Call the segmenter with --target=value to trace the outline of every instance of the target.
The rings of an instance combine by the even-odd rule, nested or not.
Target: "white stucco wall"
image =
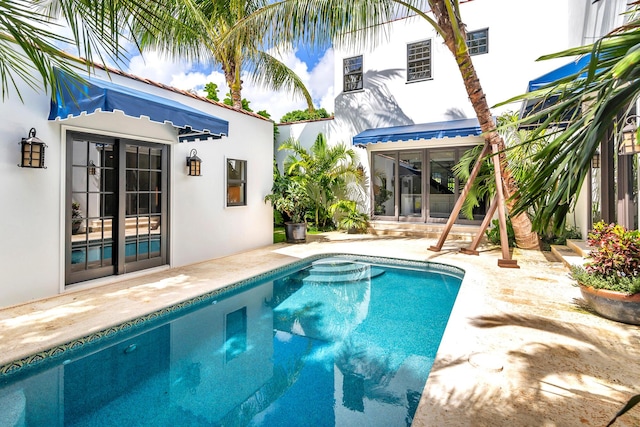
[[[12,91],[0,105],[0,128],[4,141],[0,146],[0,207],[0,264],[2,271],[0,282],[0,307],[54,295],[64,291],[65,249],[64,199],[65,195],[65,136],[67,130],[121,137],[169,145],[169,174],[170,190],[169,213],[169,262],[172,267],[193,263],[272,243],[272,210],[262,201],[272,186],[273,124],[268,121],[112,74],[112,82],[170,98],[229,121],[229,137],[205,142],[178,143],[176,129],[169,124],[154,123],[145,118],[131,118],[119,113],[98,113],[64,120],[48,121],[49,96],[21,84],[20,89],[23,101]],[[248,161],[247,206],[225,208],[226,188],[226,157]],[[19,143],[34,126],[39,138],[47,143],[45,169],[18,168],[20,157]],[[189,177],[186,173],[185,159],[194,147],[203,161],[203,177]],[[103,278],[95,281],[83,282],[80,286],[104,283]]]
[[[0,105],[0,131],[3,141],[0,145],[0,247],[0,306],[17,303],[31,299],[56,294],[59,288],[58,282],[61,269],[60,234],[60,210],[62,201],[60,188],[61,176],[60,166],[61,150],[58,124],[45,121],[49,111],[49,97],[22,87],[23,104],[12,90]],[[28,136],[30,127],[35,127],[39,138],[47,143],[45,163],[48,169],[33,169],[19,168],[20,156],[19,142]]]
[[[411,18],[388,23],[390,39],[371,50],[336,49],[335,80],[335,129],[334,138],[346,140],[365,129],[475,117],[456,64],[451,53],[431,26],[422,18]],[[488,28],[490,53],[472,56],[473,62],[490,106],[506,100],[525,91],[529,81],[567,62],[563,60],[535,62],[542,55],[569,47],[568,30],[568,0],[543,0],[532,2],[505,0],[475,0],[461,4],[462,18],[470,31]],[[432,39],[432,79],[418,82],[406,83],[407,44],[427,39]],[[343,59],[357,55],[363,55],[364,71],[364,91],[342,93]],[[519,104],[494,110],[494,115],[506,110],[519,110]]]
[[[432,27],[422,19],[416,18],[395,21],[387,25],[388,40],[369,49],[336,48],[334,73],[335,117],[329,141],[349,140],[355,135],[367,129],[475,117],[456,64],[451,53]],[[516,1],[510,0],[469,0],[461,3],[461,16],[468,32],[488,28],[488,53],[471,57],[490,107],[525,92],[528,82],[567,63],[567,59],[537,61],[541,56],[592,42],[622,23],[625,18],[619,15],[627,8],[625,0],[599,1],[563,0]],[[406,83],[407,44],[431,38],[432,79],[418,82]],[[362,91],[343,93],[343,59],[363,55],[364,87]],[[581,193],[576,209],[567,220],[581,229],[586,227],[590,210]],[[434,144],[434,140],[399,143],[395,148],[401,149]],[[494,116],[509,110],[519,111],[521,104],[515,103],[492,109]],[[369,146],[369,151],[392,149],[392,145]],[[435,143],[451,144],[455,142],[443,140]]]
[[[621,14],[627,9],[629,1],[625,0],[590,1],[578,0],[569,0],[569,19],[568,32],[571,46],[585,45],[593,43],[598,39],[622,24],[625,18]]]
[[[228,110],[220,110],[214,115],[229,121],[229,137],[206,142],[183,143],[174,146],[172,161],[172,185],[175,190],[172,194],[172,245],[173,251],[172,266],[178,266],[222,256],[273,243],[273,217],[271,205],[264,203],[264,197],[271,191],[273,167],[273,126],[271,122]],[[226,207],[226,158],[247,160],[247,206],[235,207]],[[186,174],[186,158],[193,147],[202,161],[202,177],[191,177]]]

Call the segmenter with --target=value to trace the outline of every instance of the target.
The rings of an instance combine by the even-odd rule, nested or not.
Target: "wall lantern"
[[[192,149],[189,156],[186,160],[186,164],[188,169],[188,176],[201,176],[201,165],[202,161],[198,156],[197,158],[197,153],[196,149]]]
[[[640,118],[639,116],[634,115],[628,117],[626,124],[622,129],[622,140],[619,151],[619,154],[624,155],[630,155],[640,153],[640,145],[638,139],[638,128],[636,123],[636,119]]]
[[[96,166],[92,159],[90,161],[88,167],[88,171],[89,175],[96,175],[97,171],[96,170]]]
[[[29,132],[28,138],[22,138],[21,144],[21,162],[18,166],[25,168],[46,168],[44,164],[45,156],[45,151],[46,145],[43,141],[36,137],[36,132],[35,128],[31,128]]]
[[[598,149],[594,154],[591,161],[591,167],[595,169],[600,168],[601,166],[601,157],[600,152]]]

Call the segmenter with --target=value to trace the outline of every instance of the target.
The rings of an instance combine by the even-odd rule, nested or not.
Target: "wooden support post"
[[[472,242],[468,248],[462,248],[459,252],[469,255],[479,255],[477,248],[481,239],[489,225],[497,208],[497,202],[495,196],[491,203],[488,211],[485,215],[485,217],[481,225],[480,229],[474,238]]]
[[[490,147],[488,142],[486,142],[479,156],[461,193],[457,200],[440,237],[436,245],[428,247],[428,250],[436,252],[440,251],[452,227],[458,216],[464,202],[470,190],[472,185],[480,170],[484,158],[489,152]]]
[[[494,171],[496,186],[496,202],[498,210],[498,217],[500,228],[500,238],[503,258],[498,260],[498,267],[515,268],[519,268],[516,260],[512,260],[509,251],[507,227],[506,221],[505,202],[503,188],[502,178],[500,173],[501,169],[500,159],[498,153],[498,148],[494,143],[492,146]]]

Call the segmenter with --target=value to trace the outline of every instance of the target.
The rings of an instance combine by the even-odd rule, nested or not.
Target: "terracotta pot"
[[[593,288],[580,285],[580,289],[583,297],[594,311],[602,316],[615,321],[636,325],[640,325],[640,293],[629,295],[619,292]]]

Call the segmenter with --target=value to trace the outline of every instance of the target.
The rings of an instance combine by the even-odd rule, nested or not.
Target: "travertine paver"
[[[319,253],[354,253],[450,263],[466,269],[465,278],[414,419],[415,426],[604,426],[631,394],[640,393],[640,328],[608,321],[581,309],[579,290],[573,286],[562,263],[549,261],[542,252],[514,250],[520,269],[503,269],[496,266],[501,251],[487,248],[477,257],[458,254],[457,249],[465,244],[447,242],[441,253],[428,252],[434,239],[380,237],[328,233],[310,237],[307,244],[295,245],[280,244],[220,259],[156,273],[92,289],[68,293],[57,297],[0,310],[0,365],[156,310],[305,257]],[[615,425],[640,426],[640,408],[622,417]]]

